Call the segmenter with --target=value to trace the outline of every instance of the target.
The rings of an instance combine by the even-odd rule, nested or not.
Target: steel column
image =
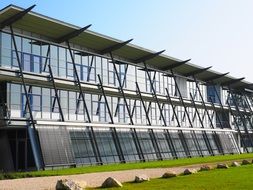
[[[242,133],[240,129],[240,127],[237,121],[236,117],[233,112],[233,111],[229,102],[228,103],[229,110],[233,118],[238,130],[238,132],[241,138],[242,142],[243,145],[247,153],[249,153],[249,151],[247,147],[247,145],[244,138],[243,139]]]
[[[196,87],[200,96],[201,100],[202,103],[207,114],[209,122],[210,122],[211,128],[215,129],[213,128],[215,128],[213,124],[212,118],[211,118],[207,108],[203,97],[201,91],[199,87],[199,85],[197,81],[195,76],[193,76],[194,81],[196,85]],[[222,146],[221,146],[219,138],[216,132],[213,132],[214,136],[214,139],[220,153],[224,155],[224,152]]]
[[[188,112],[187,108],[185,104],[180,90],[178,84],[176,80],[176,76],[174,74],[173,69],[171,69],[171,73],[174,80],[176,91],[178,91],[179,97],[180,100],[184,108],[185,113],[186,115],[191,128],[193,128],[193,127],[190,116]],[[195,132],[193,131],[192,133],[193,137],[192,135],[194,143],[194,144],[197,150],[199,155],[202,156],[203,156],[203,154],[200,146],[197,139]]]
[[[123,87],[126,81],[126,77],[128,68],[128,64],[127,64],[125,69],[124,76],[122,83],[122,87]],[[115,114],[114,115],[116,116],[118,112],[119,107],[120,97],[118,97],[118,102],[115,110]]]
[[[31,142],[34,155],[35,163],[38,170],[42,169],[43,168],[42,163],[43,161],[41,160],[42,158],[41,148],[37,146],[37,147],[35,146],[39,144],[39,137],[37,132],[36,131],[35,122],[32,111],[30,99],[28,94],[26,85],[23,72],[21,61],[18,52],[18,50],[14,34],[13,30],[12,25],[10,25],[11,35],[16,55],[19,68],[19,72],[23,88],[25,93],[26,101],[28,106],[29,114],[30,119],[28,123],[28,130],[32,132],[30,133],[34,135],[32,137],[36,137],[33,139],[31,139]],[[29,129],[30,123],[32,126],[33,131]],[[31,135],[30,137],[31,138]]]
[[[22,115],[23,115],[24,118],[27,112],[28,106],[28,102],[26,101],[25,107]],[[32,92],[32,86],[30,85],[28,89],[28,94],[31,94]]]
[[[218,100],[220,104],[222,111],[223,115],[227,121],[227,123],[230,127],[232,129],[231,125],[230,124],[229,117],[227,117],[226,113],[221,100],[220,96],[217,91],[214,85],[212,85],[215,93],[218,98]],[[238,123],[234,115],[231,107],[230,104],[228,104],[229,110],[233,118],[238,130],[239,135],[242,137],[242,134]],[[249,152],[245,142],[244,138],[242,138],[242,143],[247,152]],[[242,151],[239,148],[240,152]]]
[[[115,72],[119,85],[119,90],[121,93],[123,97],[124,102],[126,106],[127,111],[129,116],[131,126],[132,125],[134,125],[133,118],[132,120],[132,115],[129,107],[128,104],[121,82],[118,71],[117,72],[116,64],[113,57],[112,52],[110,52],[110,56],[112,61]],[[136,128],[131,128],[132,133],[131,133],[134,140],[134,141],[138,155],[140,159],[140,160],[145,162],[145,160],[141,145],[140,144],[137,133],[135,129]]]
[[[55,97],[57,101],[59,109],[60,117],[61,117],[61,121],[64,121],[64,116],[61,105],[60,100],[58,93],[58,89],[56,87],[55,81],[53,73],[51,66],[51,62],[49,61],[48,65],[50,77],[51,82],[52,80],[53,88],[55,93]],[[46,58],[45,64],[46,66],[49,59],[50,49],[50,45],[48,45],[47,57]]]
[[[153,129],[150,129],[148,130],[150,135],[153,146],[156,152],[156,153],[158,160],[162,160],[163,159],[161,153],[157,142],[154,134]],[[142,105],[144,109],[147,121],[148,121],[148,125],[150,126],[152,125],[147,111],[145,103],[142,97],[141,92],[139,88],[139,86],[137,82],[135,82],[136,84],[137,92],[139,96],[142,103]]]
[[[247,114],[245,114],[244,114],[247,119],[249,124],[250,124],[251,130],[253,129],[253,126],[252,122]],[[243,104],[243,109],[245,113],[247,112],[247,111],[244,105]],[[232,93],[231,91],[231,94],[233,97]],[[241,95],[242,101],[243,99]],[[250,112],[251,114],[251,109]]]
[[[247,95],[243,92],[241,92],[242,96],[244,97],[245,101],[248,106],[251,113],[252,115],[253,112],[250,104],[247,98]]]
[[[91,119],[89,113],[89,112],[85,99],[81,85],[78,73],[76,67],[73,54],[70,46],[69,41],[66,41],[68,46],[68,48],[71,58],[73,66],[75,76],[74,78],[76,81],[77,87],[78,85],[79,92],[81,96],[83,103],[84,108],[86,112],[87,118],[89,123],[91,123]],[[102,161],[98,147],[95,136],[95,134],[92,127],[89,127],[90,131],[88,129],[89,133],[89,136],[91,140],[92,147],[96,158],[96,160],[98,164],[102,164]]]
[[[194,108],[195,108],[195,112],[198,117],[199,120],[202,128],[204,128],[204,126],[203,121],[197,108],[196,104],[194,100],[194,96],[193,98],[191,91],[190,94],[190,95]],[[204,130],[202,134],[205,141],[207,147],[210,154],[214,156],[214,154],[210,143],[208,137],[206,133],[206,130],[205,132]]]
[[[153,82],[151,79],[150,73],[149,72],[145,61],[143,61],[144,67],[145,70],[148,77],[148,81],[149,80],[152,93],[153,96],[157,104],[158,108],[160,112],[160,115],[164,124],[164,126],[167,126],[167,124],[163,114],[163,110],[162,109],[159,101],[156,94],[156,90],[154,89]],[[166,130],[170,142],[168,143],[171,149],[170,150],[176,154],[175,148],[173,144],[173,142],[171,136],[169,132],[169,130]]]
[[[232,99],[235,105],[236,110],[239,115],[239,117],[240,117],[244,127],[245,132],[247,135],[249,139],[251,145],[253,148],[253,141],[249,134],[247,127],[247,124],[246,124],[244,116],[241,114],[239,107],[231,91],[231,89],[229,86],[229,94],[231,94]],[[229,102],[228,103],[229,105]]]
[[[173,105],[169,92],[167,88],[165,88],[167,95],[167,97],[166,95],[168,102],[169,100],[169,105],[171,105],[174,116],[175,117],[179,128],[181,127],[181,125],[175,109],[176,107],[177,106]],[[191,155],[188,147],[184,136],[182,130],[179,129],[178,132],[180,135],[181,133],[180,138],[180,139],[182,142],[183,147],[187,157],[191,157]]]
[[[131,116],[132,118],[136,107],[136,98],[134,101],[133,107],[131,112]]]
[[[120,144],[119,138],[117,132],[115,128],[110,128],[112,135],[113,139],[116,149],[118,155],[121,163],[125,163],[126,162],[124,156],[121,145]],[[100,76],[98,73],[99,86],[103,95],[106,105],[110,118],[112,124],[114,124],[113,117],[111,112],[110,107],[108,103],[106,95],[104,90],[102,81]]]
[[[218,112],[214,104],[214,102],[213,102],[212,98],[209,98],[210,101],[212,106],[216,114],[216,116],[218,118],[218,121],[219,122],[222,129],[223,129],[223,125],[220,117],[220,115],[217,114]],[[239,150],[240,153],[242,152],[240,150],[239,147],[236,148]],[[230,125],[229,125],[230,126]],[[230,128],[231,128],[231,127]]]

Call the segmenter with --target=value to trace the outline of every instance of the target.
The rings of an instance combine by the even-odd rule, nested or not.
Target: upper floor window
[[[108,65],[108,84],[111,85],[109,84],[114,85],[116,85],[116,75],[115,70],[113,65],[114,64],[109,62]]]
[[[147,72],[145,76],[146,82],[146,91],[151,93],[155,93],[152,91],[154,90],[155,92],[156,93],[160,93],[160,87],[159,72],[158,74],[155,72],[149,72],[149,76],[150,74],[151,82],[148,75]]]
[[[42,57],[40,56],[35,55],[21,52],[18,52],[18,55],[21,62],[21,66],[24,71],[39,73],[41,73],[42,69]],[[16,52],[14,51],[12,51],[12,67],[19,67],[18,64],[18,60],[16,56]]]
[[[126,87],[127,82],[126,78],[127,78],[126,74],[128,73],[126,73],[127,69],[127,65],[125,64],[120,64],[119,67],[119,76],[121,83],[123,87]]]
[[[41,103],[42,105],[42,99],[40,94],[36,94],[28,93],[28,96],[32,111],[38,111],[38,112],[42,111],[42,108]],[[23,117],[25,116],[28,111],[28,105],[25,93],[22,93],[22,109],[21,113]]]

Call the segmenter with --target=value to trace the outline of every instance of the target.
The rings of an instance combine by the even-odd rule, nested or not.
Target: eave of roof
[[[49,38],[53,40],[58,38],[65,34],[69,33],[74,30],[80,29],[80,27],[71,24],[55,19],[43,15],[35,12],[31,11],[20,20],[14,23],[13,27],[38,34]],[[109,37],[110,36],[103,35],[90,30],[86,30],[78,36],[69,41],[73,43],[94,50],[95,52],[99,52],[104,49],[108,47],[112,46],[118,43],[122,43],[123,41]],[[131,62],[139,58],[151,53],[155,53],[155,52],[133,44],[129,43],[123,47],[113,52],[113,54],[123,58]],[[161,69],[168,65],[183,61],[164,54],[160,55],[146,62],[149,66],[157,69]],[[0,10],[0,22],[9,17],[25,9],[14,5],[10,5]],[[175,72],[182,75],[187,72],[191,72],[197,69],[202,69],[204,68],[188,62],[174,69]],[[203,80],[206,78],[214,76],[221,73],[211,70],[207,70],[197,75],[196,78],[199,80]],[[226,75],[214,81],[218,83],[223,83],[232,79],[236,79],[233,76]],[[250,84],[249,82],[242,80],[232,86],[234,88],[238,88]],[[250,89],[253,89],[250,85]]]

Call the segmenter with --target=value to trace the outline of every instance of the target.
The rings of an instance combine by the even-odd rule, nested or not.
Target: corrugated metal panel
[[[67,130],[65,126],[39,126],[38,128],[37,126],[42,153],[44,163],[46,167],[51,166],[56,166],[71,165],[75,164],[75,162],[73,154],[72,149],[69,132]]]

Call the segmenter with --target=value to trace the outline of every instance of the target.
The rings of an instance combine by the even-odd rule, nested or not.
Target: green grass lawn
[[[135,184],[137,183],[124,183],[122,188],[110,188],[107,190],[142,190],[146,189],[159,190],[165,190],[169,189],[184,190],[216,190],[244,190],[248,189],[249,190],[253,189],[253,165],[247,165],[245,166],[235,167],[227,169],[215,169],[210,171],[200,172],[196,174],[185,176],[179,176],[174,178],[164,179],[150,179],[152,181]],[[102,189],[105,190],[107,189]]]
[[[134,169],[157,168],[161,168],[178,166],[191,165],[193,164],[208,163],[226,161],[244,159],[252,159],[253,157],[253,153],[249,153],[251,154],[237,154],[233,155],[215,156],[203,157],[185,158],[174,160],[155,161],[142,163],[136,163],[116,164],[112,164],[100,166],[89,166],[83,167],[71,168],[52,170],[41,171],[27,172],[21,172],[2,174],[0,172],[0,179],[9,179],[29,177],[51,176],[62,175],[68,175],[88,173],[99,172],[112,171],[127,170]]]

